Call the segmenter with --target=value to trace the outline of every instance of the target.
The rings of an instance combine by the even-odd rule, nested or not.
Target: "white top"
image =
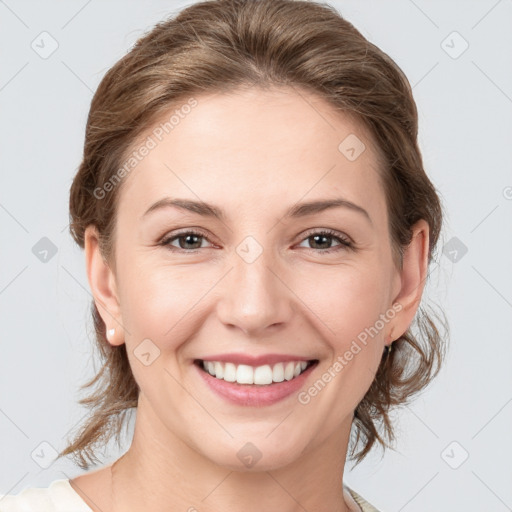
[[[83,500],[70,484],[68,479],[60,479],[52,482],[48,488],[29,488],[23,489],[18,495],[0,495],[0,512],[92,512],[92,510]]]
[[[26,488],[16,495],[4,495],[0,494],[0,512],[93,512],[69,483],[69,479],[60,479],[52,482],[48,488]],[[378,512],[378,510],[368,503],[354,491],[344,485],[343,488],[343,496],[351,512]]]

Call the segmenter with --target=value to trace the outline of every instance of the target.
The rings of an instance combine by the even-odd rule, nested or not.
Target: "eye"
[[[340,250],[353,248],[353,243],[346,237],[342,234],[333,230],[328,229],[310,232],[304,241],[312,240],[313,248],[311,249],[321,253],[331,253]],[[163,239],[159,244],[167,247],[173,251],[180,251],[193,253],[202,248],[202,240],[210,241],[203,233],[190,229]],[[330,244],[333,239],[339,242],[337,246],[331,247],[323,247]],[[178,241],[178,248],[172,243]]]
[[[167,246],[172,250],[182,250],[186,252],[194,252],[201,247],[201,239],[208,240],[208,238],[203,234],[197,231],[192,230],[188,230],[181,233],[176,234],[170,237],[163,239],[160,245]],[[178,241],[179,247],[174,246],[170,243],[176,240]]]
[[[316,252],[325,253],[331,253],[340,250],[353,248],[353,244],[347,237],[340,233],[329,229],[311,232],[310,232],[304,240],[306,241],[313,240],[312,245],[318,247],[312,247],[319,250]],[[334,239],[340,242],[338,246],[325,248],[321,246],[330,245],[329,241]]]

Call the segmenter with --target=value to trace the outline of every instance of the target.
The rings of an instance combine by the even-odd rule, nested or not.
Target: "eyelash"
[[[329,229],[328,229],[309,232],[305,238],[300,241],[302,242],[307,239],[317,235],[330,237],[335,239],[341,243],[339,245],[329,249],[309,249],[322,254],[329,254],[344,249],[354,249],[353,243],[339,232]],[[170,245],[171,242],[187,235],[194,235],[204,239],[210,241],[207,236],[200,232],[190,229],[163,239],[159,245],[165,246],[174,252],[196,253],[199,249],[188,250],[174,247]]]

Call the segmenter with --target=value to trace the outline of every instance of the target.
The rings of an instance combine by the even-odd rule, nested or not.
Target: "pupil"
[[[196,240],[200,238],[200,237],[196,235],[191,234],[186,236],[185,237],[185,245],[188,244],[190,239],[196,239]],[[181,247],[184,248],[191,248],[189,247]],[[195,243],[193,242],[189,242],[193,244]],[[197,244],[197,241],[196,242]]]
[[[324,241],[328,239],[329,237],[330,236],[322,235],[314,235],[313,237],[315,245],[319,245],[317,243],[317,239],[323,239]]]

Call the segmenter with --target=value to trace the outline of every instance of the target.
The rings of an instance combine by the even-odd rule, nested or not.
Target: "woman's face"
[[[198,96],[163,129],[172,112],[145,135],[146,151],[134,148],[142,157],[126,178],[119,198],[115,248],[115,280],[109,281],[114,296],[103,300],[109,312],[99,308],[108,327],[117,327],[112,344],[126,343],[130,364],[141,391],[138,415],[148,418],[146,428],[163,443],[176,438],[214,463],[237,469],[249,468],[247,455],[256,460],[258,469],[283,466],[349,430],[354,410],[370,386],[392,329],[399,337],[400,304],[393,306],[401,286],[400,273],[393,267],[385,197],[378,178],[376,155],[366,133],[317,97],[288,88],[263,91],[255,88],[222,95]],[[281,355],[287,361],[316,360],[295,385],[294,379],[268,385],[229,383],[209,375],[194,362],[198,360],[241,360],[239,354],[254,356]],[[219,216],[204,206],[178,207],[161,202],[175,200],[209,204]],[[358,206],[307,207],[302,205],[342,200]],[[280,380],[280,368],[272,365],[255,373]],[[227,394],[243,389],[245,393],[229,398],[216,389],[219,381]],[[241,369],[237,376],[251,378]],[[122,327],[112,321],[113,314]]]

